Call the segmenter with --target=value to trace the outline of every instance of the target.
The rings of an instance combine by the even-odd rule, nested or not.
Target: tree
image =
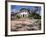
[[[18,15],[16,15],[16,18],[20,19],[20,16]]]
[[[41,19],[41,16],[40,15],[36,13],[31,13],[33,14],[29,14],[28,17],[29,18],[40,19]]]
[[[28,14],[28,18],[32,19],[31,18],[33,17],[32,14]]]
[[[30,11],[29,7],[28,9],[26,8],[21,8],[20,11],[25,11],[26,9],[29,13]]]
[[[32,17],[35,19],[41,19],[41,17],[38,13],[37,15],[37,12],[39,8],[40,7],[34,7],[34,11],[32,11]]]

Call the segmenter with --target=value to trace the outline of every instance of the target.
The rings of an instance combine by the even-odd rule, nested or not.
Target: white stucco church
[[[23,17],[27,17],[29,13],[30,15],[31,11],[27,10],[29,9],[23,8],[20,10],[21,11],[16,14]]]

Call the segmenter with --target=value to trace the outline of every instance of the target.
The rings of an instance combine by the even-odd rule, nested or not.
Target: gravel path
[[[41,25],[41,20],[39,19],[30,19],[26,18],[25,20],[25,18],[21,19],[23,18],[19,19],[13,20],[11,22],[12,27],[11,28],[12,31],[27,31],[36,30],[40,30],[41,28],[40,29]]]

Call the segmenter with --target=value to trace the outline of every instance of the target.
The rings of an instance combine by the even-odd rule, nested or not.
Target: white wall
[[[38,2],[42,2],[46,0],[8,0],[11,1],[31,1]]]
[[[27,12],[18,13],[21,15],[25,14],[25,15],[29,13]]]

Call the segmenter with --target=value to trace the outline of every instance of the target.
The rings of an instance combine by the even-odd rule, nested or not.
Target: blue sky
[[[28,10],[28,8],[32,11],[36,11],[34,10],[38,9],[39,14],[41,10],[41,7],[39,6],[25,6],[15,5],[11,5],[11,11],[14,12],[18,11],[22,8],[27,8]],[[37,8],[36,9],[36,7],[37,7]]]

